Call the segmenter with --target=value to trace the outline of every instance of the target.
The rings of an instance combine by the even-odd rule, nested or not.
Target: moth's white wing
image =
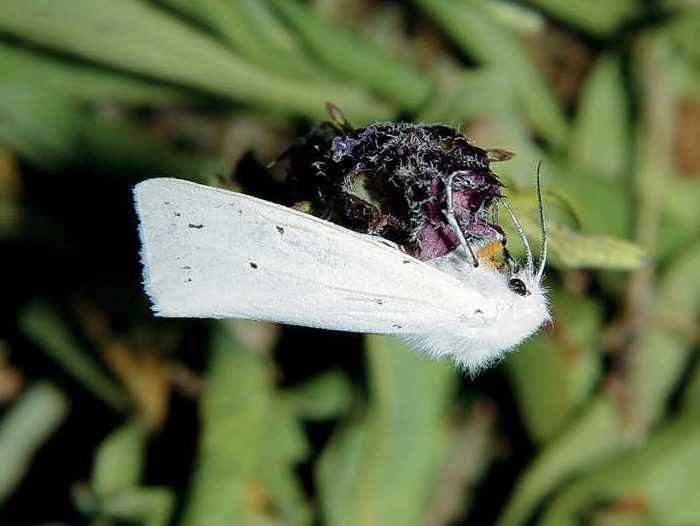
[[[139,216],[145,286],[157,315],[172,317],[230,317],[272,321],[314,327],[361,332],[405,334],[418,334],[448,326],[478,327],[488,318],[496,317],[484,295],[444,272],[410,257],[370,236],[359,234],[301,212],[249,196],[175,179],[150,179],[135,187],[136,208]]]

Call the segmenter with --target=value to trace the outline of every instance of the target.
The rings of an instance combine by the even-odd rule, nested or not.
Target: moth
[[[490,171],[489,162],[509,156],[500,150],[487,151],[476,147],[454,129],[436,125],[376,123],[360,130],[346,130],[341,116],[325,142],[314,140],[288,152],[293,195],[311,197],[288,206],[253,196],[171,178],[148,179],[135,186],[134,195],[139,224],[144,286],[157,317],[241,318],[344,331],[396,335],[435,358],[450,357],[460,367],[472,373],[494,363],[549,320],[547,297],[542,285],[547,245],[538,166],[537,189],[542,237],[540,260],[537,269],[527,237],[501,191],[499,179]],[[527,254],[523,264],[510,254],[496,215],[500,202],[516,225]],[[307,180],[300,176],[305,170],[311,174]]]

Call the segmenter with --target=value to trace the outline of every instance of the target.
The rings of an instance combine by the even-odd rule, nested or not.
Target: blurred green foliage
[[[6,263],[0,347],[0,523],[22,525],[45,521],[103,526],[330,524],[679,525],[700,524],[697,488],[700,483],[700,366],[698,362],[700,277],[700,6],[694,0],[533,0],[521,3],[495,0],[0,0],[0,259]],[[308,330],[295,342],[268,324],[156,322],[140,292],[134,222],[122,212],[130,207],[129,187],[140,179],[164,174],[212,183],[228,177],[249,150],[264,164],[273,160],[323,115],[326,100],[340,106],[353,124],[401,118],[459,125],[477,144],[516,151],[515,159],[495,166],[528,233],[538,239],[533,169],[541,159],[552,259],[547,278],[555,320],[492,371],[466,379],[446,363],[433,362],[386,338],[365,337],[364,364],[349,359],[338,343]],[[187,402],[198,408],[198,419],[181,421]],[[82,187],[78,200],[65,197]],[[113,244],[115,252],[93,254]]]

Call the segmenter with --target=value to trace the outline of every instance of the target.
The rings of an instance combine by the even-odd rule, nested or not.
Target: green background
[[[695,0],[404,0],[0,0],[0,523],[4,525],[388,525],[700,525],[700,365],[697,360],[700,265],[700,8]],[[546,276],[555,321],[495,367],[470,379],[446,363],[431,361],[394,340],[238,321],[161,320],[152,317],[142,291],[131,186],[148,177],[171,176],[212,184],[236,184],[236,166],[246,154],[268,164],[325,115],[325,101],[339,105],[353,124],[399,119],[456,125],[479,146],[515,151],[515,159],[494,165],[528,233],[538,239],[533,172],[541,160],[552,257]]]

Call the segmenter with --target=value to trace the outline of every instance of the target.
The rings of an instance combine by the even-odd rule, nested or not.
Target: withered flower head
[[[336,119],[334,123],[324,123],[298,144],[289,149],[284,158],[288,163],[287,181],[290,185],[293,204],[303,202],[318,215],[362,233],[377,234],[397,243],[416,258],[426,261],[448,254],[460,245],[459,231],[467,243],[478,250],[495,243],[502,248],[506,237],[494,218],[495,203],[501,196],[501,184],[497,176],[490,168],[490,162],[508,159],[513,155],[504,150],[486,150],[473,144],[455,128],[437,124],[377,122],[360,129],[350,129],[345,120]],[[459,229],[457,233],[450,223],[450,206]]]

